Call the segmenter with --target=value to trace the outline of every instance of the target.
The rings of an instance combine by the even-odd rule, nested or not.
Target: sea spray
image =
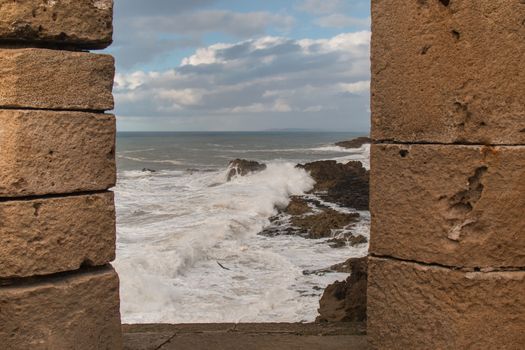
[[[119,207],[119,222],[118,257],[115,264],[122,280],[122,308],[124,320],[165,322],[183,321],[177,318],[181,311],[176,309],[181,299],[180,290],[184,285],[182,281],[185,275],[201,269],[215,260],[241,271],[242,275],[235,277],[238,283],[244,278],[250,279],[253,268],[265,270],[265,274],[271,271],[268,267],[274,264],[285,271],[294,268],[285,258],[252,244],[264,238],[255,236],[268,224],[268,218],[276,213],[276,207],[286,206],[291,195],[300,195],[311,189],[314,182],[304,170],[296,168],[294,163],[269,163],[266,170],[243,177],[238,176],[226,183],[224,171],[218,172],[186,173],[178,171],[161,171],[156,173],[124,172],[120,178],[116,201],[127,204]],[[149,319],[146,315],[154,315],[168,308],[174,312],[164,319]],[[236,293],[250,295],[249,290],[238,289],[234,294],[229,293],[224,296],[234,298]],[[282,294],[289,291],[280,287],[272,293]],[[214,321],[223,321],[225,316],[215,317]],[[191,293],[199,294],[199,285]],[[220,267],[210,269],[216,274]],[[243,296],[237,295],[242,304]],[[302,271],[296,270],[294,276]]]
[[[312,134],[304,135],[276,133],[252,135],[229,133],[174,133],[144,134],[138,133],[118,138],[119,177],[116,193],[118,243],[116,267],[120,275],[123,321],[127,323],[163,322],[168,323],[197,322],[287,322],[314,321],[320,297],[326,285],[347,278],[346,274],[304,275],[302,271],[320,269],[366,254],[366,245],[333,249],[323,240],[313,240],[288,235],[269,237],[257,234],[268,222],[268,218],[276,213],[275,206],[286,206],[290,195],[303,193],[311,187],[311,179],[302,171],[295,168],[295,164],[322,159],[359,160],[368,165],[368,149],[345,149],[331,145],[350,136],[342,134]],[[266,163],[270,166],[266,171],[226,181],[226,163],[241,156]],[[360,212],[362,219],[351,231],[368,237],[370,213]],[[333,207],[344,212],[350,209]],[[156,170],[143,172],[142,168]],[[285,162],[274,162],[282,158]]]

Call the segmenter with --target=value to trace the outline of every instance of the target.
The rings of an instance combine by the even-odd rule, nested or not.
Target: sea
[[[351,258],[367,255],[367,244],[356,247],[330,248],[325,239],[315,240],[294,236],[270,237],[258,234],[270,224],[269,218],[277,213],[277,207],[287,206],[291,195],[301,195],[313,188],[314,181],[304,170],[296,168],[296,164],[319,160],[335,159],[340,162],[359,160],[369,169],[369,144],[357,149],[346,149],[335,146],[335,142],[354,138],[364,134],[343,132],[213,132],[117,133],[118,182],[115,190],[117,214],[117,257],[114,265],[121,279],[121,314],[124,323],[305,322],[315,321],[323,288],[337,280],[344,280],[348,275],[340,273],[325,273],[309,274],[304,272],[326,268]],[[253,160],[267,164],[267,170],[227,181],[228,163],[237,158]],[[369,237],[369,212],[360,212],[362,219],[351,231]],[[336,208],[342,211],[353,211],[348,208]]]

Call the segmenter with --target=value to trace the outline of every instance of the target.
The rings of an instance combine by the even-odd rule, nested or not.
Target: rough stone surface
[[[112,110],[114,105],[112,91],[114,72],[114,60],[112,56],[99,54],[32,48],[34,49],[0,49],[0,107],[70,110]]]
[[[368,339],[374,349],[522,349],[525,342],[525,271],[507,272],[467,272],[386,259],[370,258],[369,263],[368,314]]]
[[[29,43],[63,44],[72,45],[86,49],[101,49],[110,45],[112,41],[112,24],[113,0],[64,0],[46,1],[24,0],[0,0],[0,41],[11,41]]]
[[[355,350],[368,349],[365,332],[365,326],[361,323],[328,323],[318,324],[304,323],[298,324],[276,323],[255,323],[245,324],[239,323],[237,324],[186,324],[170,325],[166,324],[128,325],[123,325],[124,349],[129,350],[241,350],[249,349],[254,350],[346,350],[350,349]]]
[[[118,276],[112,268],[105,267],[100,269],[47,279],[20,285],[6,286],[0,288],[0,337],[3,349],[20,350],[34,349],[38,350],[61,349],[89,350],[98,349],[121,349],[122,345],[119,306],[119,287]]]
[[[525,28],[525,3],[517,0],[481,0],[477,1],[463,0],[446,1],[432,0],[407,1],[389,0],[373,0],[372,75],[372,137],[376,140],[391,140],[408,142],[503,144],[525,144]]]
[[[107,264],[115,258],[115,213],[113,196],[112,192],[96,194],[27,200],[4,201],[0,203],[0,278],[28,277],[29,276],[51,274],[66,271],[76,270],[82,266],[93,266]]]
[[[0,168],[0,197],[8,197],[103,190],[113,186],[116,180],[115,153],[115,118],[111,115],[92,113],[25,110],[0,110]]]
[[[371,207],[372,221],[370,251],[379,255],[459,267],[525,267],[525,221],[522,216],[525,211],[525,146],[491,147],[447,145],[382,145],[372,146]]]

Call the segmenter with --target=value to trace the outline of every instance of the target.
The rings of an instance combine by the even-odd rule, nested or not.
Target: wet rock
[[[312,208],[308,205],[308,201],[303,197],[299,196],[291,196],[290,201],[289,205],[282,211],[290,215],[303,215],[311,212]]]
[[[307,163],[303,165],[301,163],[298,167],[304,169],[310,173],[316,183],[312,192],[327,202],[332,202],[344,207],[354,208],[358,210],[368,210],[369,206],[369,171],[364,168],[361,162],[353,161],[343,164],[331,160]]]
[[[315,322],[353,322],[357,321],[361,322],[366,320],[367,288],[367,277],[368,257],[351,259],[339,267],[347,272],[350,268],[351,276],[345,281],[341,282],[337,281],[327,287],[320,301],[319,315]]]
[[[230,181],[233,177],[238,175],[241,176],[245,176],[251,173],[255,172],[259,172],[264,170],[268,167],[266,165],[255,161],[251,161],[243,159],[235,159],[229,163],[229,171],[227,176],[227,180]]]
[[[142,171],[143,172],[155,173],[156,171],[156,170],[148,168],[143,168]]]
[[[360,215],[357,213],[344,213],[331,209],[326,210],[317,214],[302,216],[293,216],[290,223],[295,227],[307,232],[306,238],[316,239],[330,237],[332,234],[332,230],[342,229],[359,220]]]
[[[353,247],[363,244],[368,243],[368,239],[365,236],[361,235],[356,236],[352,235],[348,235],[350,236],[340,237],[334,238],[326,242],[333,248],[340,248],[345,247],[349,245]]]
[[[363,146],[365,144],[371,144],[372,140],[368,137],[359,137],[354,139],[346,141],[337,142],[335,145],[340,147],[347,148],[359,148]]]

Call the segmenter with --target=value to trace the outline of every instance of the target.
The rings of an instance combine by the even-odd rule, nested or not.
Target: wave
[[[120,154],[116,156],[119,158],[138,162],[147,163],[170,164],[173,165],[179,165],[184,164],[180,161],[174,160],[158,160],[140,157],[139,157],[124,156]]]
[[[246,176],[233,178],[231,182],[226,182],[226,171],[190,174],[170,171],[148,174],[140,172],[124,172],[120,176],[116,193],[118,218],[118,253],[115,265],[121,277],[122,290],[122,311],[125,322],[171,322],[192,321],[189,312],[186,318],[180,316],[180,310],[171,309],[172,315],[160,316],[172,307],[180,308],[180,300],[176,300],[189,280],[202,281],[202,277],[183,278],[186,274],[217,272],[216,262],[221,262],[234,270],[266,264],[297,270],[279,254],[269,252],[261,246],[257,234],[269,223],[268,218],[276,213],[276,207],[286,206],[291,195],[301,195],[313,187],[314,181],[304,170],[296,168],[294,163],[269,163],[266,170]],[[210,318],[216,321],[230,319],[226,312],[224,316]],[[231,280],[231,287],[247,282]],[[245,310],[239,309],[239,318],[243,317]],[[258,268],[264,275],[271,270]],[[233,295],[230,291],[223,296]],[[201,293],[195,290],[191,293]]]

